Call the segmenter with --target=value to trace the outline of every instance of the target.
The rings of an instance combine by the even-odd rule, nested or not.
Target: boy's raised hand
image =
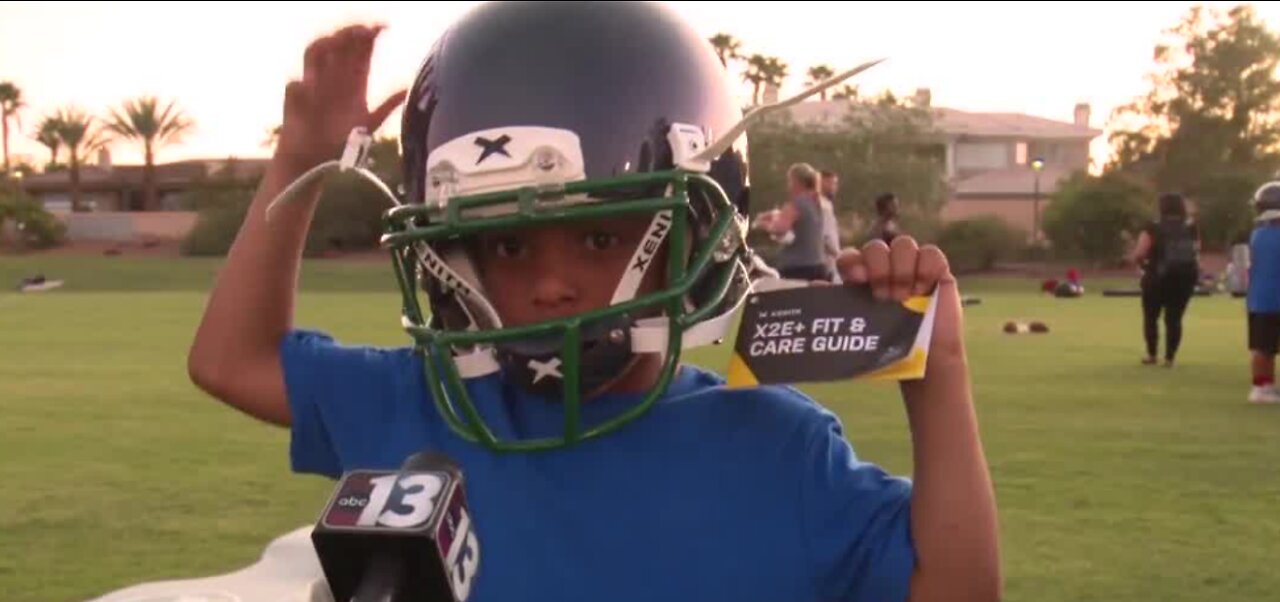
[[[942,250],[929,244],[921,248],[913,238],[899,235],[890,246],[876,239],[859,250],[846,249],[838,259],[838,267],[846,284],[869,284],[876,298],[900,300],[917,295],[939,293],[925,379],[900,383],[911,431],[914,466],[911,512],[912,534],[918,565],[912,578],[909,600],[913,602],[1000,600],[1002,584],[994,492],[980,440],[963,338],[963,317],[957,284]]]
[[[193,382],[212,396],[255,417],[274,424],[285,425],[292,423],[279,347],[291,329],[301,255],[319,190],[315,185],[306,193],[309,200],[281,208],[282,218],[266,222],[266,207],[306,170],[340,157],[351,130],[362,126],[372,133],[405,98],[405,90],[393,94],[370,111],[367,102],[367,86],[373,45],[382,27],[350,26],[316,40],[305,50],[303,79],[287,84],[283,122],[274,158],[269,165],[212,292],[188,356],[188,372]]]
[[[371,57],[375,42],[383,27],[354,25],[315,40],[305,49],[303,79],[291,81],[286,88],[283,123],[276,152],[277,157],[296,169],[306,169],[340,156],[350,131],[357,127],[365,127],[371,133],[377,129],[392,111],[404,101],[407,91],[401,90],[389,96],[371,111],[367,103],[367,88]]]
[[[892,299],[901,301],[913,296],[929,295],[938,288],[937,311],[931,345],[930,360],[932,364],[936,354],[942,354],[937,359],[947,359],[952,356],[963,356],[961,308],[957,285],[946,257],[938,247],[931,245],[920,247],[911,236],[897,236],[891,247],[880,240],[873,240],[860,249],[845,249],[837,260],[837,267],[845,284],[870,285],[873,295],[880,300]]]

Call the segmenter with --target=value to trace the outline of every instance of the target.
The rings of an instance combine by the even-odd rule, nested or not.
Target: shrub
[[[6,223],[14,223],[18,238],[17,243],[20,248],[44,249],[62,244],[66,238],[66,225],[54,215],[45,210],[38,201],[22,192],[10,190],[0,194],[0,230],[3,230]]]
[[[946,255],[953,271],[957,273],[971,272],[992,269],[999,261],[1006,261],[1015,257],[1024,245],[1026,234],[996,216],[981,216],[948,223],[942,227],[938,237],[938,245]]]
[[[196,189],[186,195],[184,202],[198,211],[197,221],[182,243],[181,252],[186,255],[205,256],[221,256],[226,254],[234,240],[246,215],[254,192],[246,188],[208,184]]]

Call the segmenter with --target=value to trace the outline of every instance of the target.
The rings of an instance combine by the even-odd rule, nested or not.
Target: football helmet
[[[1256,221],[1268,221],[1280,219],[1280,181],[1272,181],[1261,186],[1255,193],[1252,199],[1252,204],[1258,215]]]
[[[466,15],[442,36],[419,70],[407,101],[402,126],[406,204],[389,212],[384,243],[392,251],[405,300],[405,327],[426,355],[427,379],[442,416],[463,436],[499,449],[534,449],[560,446],[609,432],[640,414],[661,396],[675,374],[682,348],[720,340],[749,288],[745,239],[747,175],[742,144],[709,158],[699,158],[716,135],[727,133],[741,118],[723,68],[706,41],[667,9],[649,3],[538,2],[486,4]],[[623,215],[651,216],[651,223],[626,270],[616,276],[611,305],[588,313],[514,328],[502,324],[466,250],[466,238],[483,231]],[[475,408],[462,381],[495,372],[517,387],[560,401],[567,417],[564,431],[558,437],[518,441],[498,441]],[[578,423],[584,397],[619,375],[640,352],[664,356],[658,384],[627,412],[594,426]],[[642,277],[654,269],[665,269],[664,285],[657,293],[637,294]],[[661,244],[669,247],[667,266],[655,266],[651,260]],[[417,300],[423,290],[432,310],[429,319]]]
[[[746,245],[748,198],[745,128],[753,118],[811,96],[875,64],[869,63],[838,75],[790,99],[744,114],[736,105],[729,77],[708,42],[669,9],[652,3],[577,2],[499,2],[475,8],[443,33],[419,68],[404,109],[401,131],[404,194],[385,215],[382,243],[389,252],[402,297],[402,324],[422,355],[427,382],[439,412],[452,429],[465,438],[502,452],[553,449],[609,433],[639,417],[663,396],[675,376],[683,349],[721,341],[760,274],[776,276]],[[466,242],[479,233],[624,215],[648,217],[650,225],[623,272],[616,275],[611,304],[579,315],[518,326],[504,325],[481,281]],[[468,381],[497,373],[508,384],[563,404],[563,430],[552,437],[499,438],[468,392]],[[624,371],[638,354],[657,354],[663,361],[657,384],[632,405],[604,419],[583,420],[585,398]],[[327,169],[354,169],[390,194],[361,164],[363,134],[356,131],[343,159],[295,182],[283,197]],[[663,270],[661,288],[641,293],[640,282],[650,270]],[[666,266],[652,261],[664,245],[668,249]]]

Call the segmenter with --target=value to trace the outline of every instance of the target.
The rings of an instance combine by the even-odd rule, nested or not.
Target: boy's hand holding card
[[[876,300],[868,286],[857,286],[813,286],[754,293],[746,302],[728,374],[729,386],[848,380],[913,380],[924,378],[938,295],[909,297],[906,301]]]

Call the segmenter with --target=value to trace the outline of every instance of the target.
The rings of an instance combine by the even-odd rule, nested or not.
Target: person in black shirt
[[[901,233],[898,221],[899,205],[897,197],[893,193],[889,192],[879,195],[875,200],[876,218],[872,225],[869,240],[879,239],[890,245],[893,239]]]
[[[1129,259],[1142,268],[1141,284],[1144,332],[1147,353],[1143,360],[1144,364],[1155,365],[1159,340],[1158,321],[1163,312],[1167,338],[1164,364],[1167,368],[1172,366],[1182,339],[1182,320],[1198,281],[1200,244],[1198,226],[1188,218],[1186,203],[1181,195],[1170,193],[1159,197],[1159,218],[1145,226]]]

